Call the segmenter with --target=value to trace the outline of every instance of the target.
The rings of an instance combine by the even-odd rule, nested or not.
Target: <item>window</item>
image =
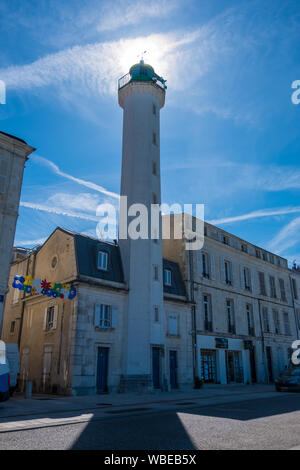
[[[233,300],[231,299],[227,299],[226,302],[227,320],[228,328],[228,332],[234,334],[235,334],[236,331],[235,326],[235,320],[234,307]]]
[[[272,298],[276,298],[277,296],[276,291],[275,278],[272,276],[269,277],[270,287],[270,295]]]
[[[280,327],[279,314],[278,310],[273,309],[273,318],[275,330],[275,334],[280,334]]]
[[[172,274],[171,270],[167,269],[164,269],[164,285],[167,286],[171,286],[172,284]]]
[[[156,162],[153,161],[152,164],[152,173],[153,175],[157,175],[157,167]]]
[[[108,253],[103,251],[99,251],[98,254],[98,262],[97,266],[99,270],[102,270],[107,271],[108,267]]]
[[[256,248],[256,257],[260,259],[261,258],[261,254],[260,250],[257,250]]]
[[[284,331],[286,335],[290,335],[291,333],[290,323],[289,318],[289,313],[287,312],[283,312],[284,327]]]
[[[229,241],[229,237],[225,235],[223,235],[222,240],[224,244],[229,245],[230,244]]]
[[[245,244],[241,244],[241,251],[245,253],[248,253],[248,246]]]
[[[153,204],[157,204],[157,197],[155,193],[153,193]]]
[[[155,145],[157,145],[157,137],[155,132],[153,132],[152,139],[152,143]]]
[[[12,335],[15,331],[15,327],[16,323],[15,321],[12,321],[10,325],[10,332]]]
[[[107,329],[115,328],[116,326],[116,309],[113,309],[111,305],[101,304],[95,304],[94,325],[96,328]]]
[[[58,306],[51,306],[46,308],[44,322],[44,329],[45,331],[49,331],[55,329],[56,329],[57,317]]]
[[[253,308],[252,304],[246,304],[247,321],[248,325],[248,332],[249,336],[255,336],[254,323]]]
[[[156,109],[156,105],[153,103],[152,107],[153,115],[156,115],[157,114]]]
[[[0,194],[4,194],[6,192],[6,188],[8,172],[8,161],[6,158],[2,157],[0,159]]]
[[[169,314],[168,317],[168,334],[172,336],[178,336],[178,316],[175,314]]]
[[[213,331],[212,320],[212,313],[211,296],[206,294],[204,294],[203,296],[203,300],[204,320],[204,330],[207,331],[211,332]]]
[[[273,254],[269,254],[269,259],[270,263],[274,264],[274,255]]]
[[[267,253],[263,252],[262,254],[262,258],[265,262],[266,261],[268,260],[267,255]]]
[[[269,316],[267,307],[263,307],[262,311],[263,317],[263,328],[265,332],[270,333],[270,327],[269,320]]]
[[[285,284],[283,279],[279,279],[280,292],[281,298],[282,301],[286,301],[287,299],[286,297]]]
[[[296,315],[298,323],[298,328],[300,331],[300,309],[297,309],[296,311]]]
[[[265,276],[263,272],[259,272],[258,275],[259,273],[259,279],[260,291],[260,295],[264,295],[265,296],[267,295],[266,291]]]
[[[208,255],[207,253],[203,253],[201,254],[202,260],[202,274],[204,278],[208,278],[208,280],[210,276],[209,273],[209,268]]]
[[[292,279],[292,286],[294,299],[298,300],[296,299],[298,299],[297,284],[295,279]]]
[[[155,323],[159,322],[159,309],[156,305],[154,308],[154,322],[157,322]]]
[[[232,269],[231,262],[225,260],[224,262],[225,278],[225,283],[229,285],[232,285]]]
[[[244,279],[244,288],[249,291],[251,290],[251,276],[249,268],[245,267],[244,267],[243,271]]]
[[[156,264],[154,267],[154,280],[158,281],[159,280],[158,271],[158,267]]]

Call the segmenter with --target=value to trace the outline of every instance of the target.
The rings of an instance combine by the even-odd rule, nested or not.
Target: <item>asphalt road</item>
[[[176,412],[164,409],[160,411],[141,411],[132,415],[128,414],[112,415],[107,418],[86,423],[70,424],[33,429],[0,433],[0,449],[50,449],[107,450],[183,450],[206,449],[288,449],[300,447],[300,394],[279,394],[274,398],[268,398],[208,406],[187,406],[179,408]]]

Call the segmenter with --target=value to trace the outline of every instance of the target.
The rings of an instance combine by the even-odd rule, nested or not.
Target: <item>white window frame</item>
[[[212,312],[212,302],[211,295],[209,294],[203,294],[202,300],[203,302],[204,323],[204,330],[207,331],[213,331]]]
[[[269,333],[270,333],[270,327],[269,312],[267,307],[263,307],[262,309],[263,323],[263,328],[264,332]]]
[[[44,331],[48,332],[49,331],[55,330],[57,326],[58,306],[59,305],[51,305],[46,307],[45,311],[44,322]]]
[[[227,285],[231,285],[233,284],[232,279],[232,265],[231,261],[227,260],[224,260],[224,280]]]
[[[228,332],[232,334],[236,334],[235,316],[234,307],[234,303],[233,299],[226,299],[226,306],[227,320]]]
[[[105,251],[100,250],[98,251],[97,260],[97,266],[98,270],[107,271],[108,269],[108,253]]]
[[[94,325],[96,328],[105,329],[111,329],[112,327],[112,306],[108,304],[95,304],[95,314]]]

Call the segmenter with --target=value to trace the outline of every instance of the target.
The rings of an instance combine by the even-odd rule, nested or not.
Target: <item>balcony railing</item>
[[[130,73],[127,73],[118,80],[118,89],[120,89],[126,85],[131,81],[131,77]],[[164,90],[166,89],[166,85],[154,77],[153,76],[152,80],[154,84],[158,86]]]

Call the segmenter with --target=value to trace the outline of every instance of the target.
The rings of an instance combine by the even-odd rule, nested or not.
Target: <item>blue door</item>
[[[170,351],[169,355],[170,373],[170,385],[172,389],[173,389],[177,388],[178,384],[177,383],[177,351],[173,351]]]
[[[160,349],[157,347],[153,347],[152,350],[152,370],[153,382],[153,386],[155,389],[159,389],[160,387]]]
[[[108,360],[109,348],[103,347],[99,347],[98,350],[97,371],[97,392],[99,393],[103,393],[108,391],[107,385],[108,369]]]

